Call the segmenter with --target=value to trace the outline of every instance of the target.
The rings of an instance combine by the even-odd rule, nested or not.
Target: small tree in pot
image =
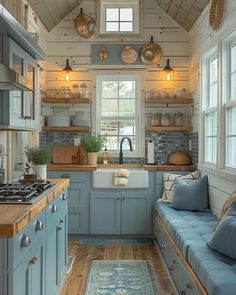
[[[29,162],[31,162],[35,167],[35,169],[40,180],[45,181],[47,180],[47,166],[50,162],[51,164],[52,154],[52,148],[50,147],[40,147],[36,145],[34,146],[27,145],[26,147],[25,145],[25,154],[27,157]]]
[[[97,153],[101,150],[105,140],[102,138],[100,134],[96,135],[97,134],[86,134],[88,135],[84,135],[81,139],[81,146],[83,147],[87,154],[88,162],[89,165],[96,165],[97,163]]]

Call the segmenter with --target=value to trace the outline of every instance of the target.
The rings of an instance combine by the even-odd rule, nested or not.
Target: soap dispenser
[[[108,164],[109,154],[107,150],[107,146],[106,145],[103,153],[103,164]]]

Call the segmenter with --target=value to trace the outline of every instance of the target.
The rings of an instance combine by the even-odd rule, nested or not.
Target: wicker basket
[[[219,27],[221,23],[222,18],[224,10],[224,0],[212,0],[212,1],[209,14],[209,24],[212,28],[213,30],[217,30]]]
[[[190,158],[185,152],[181,151],[177,152],[173,152],[168,158],[168,164],[175,165],[189,165],[191,162]]]

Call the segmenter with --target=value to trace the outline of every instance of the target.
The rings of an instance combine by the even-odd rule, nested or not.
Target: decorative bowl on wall
[[[124,47],[121,52],[121,59],[123,63],[128,64],[132,64],[137,60],[138,56],[138,54],[136,50],[132,47],[128,45]]]
[[[74,22],[75,29],[81,37],[88,39],[89,38],[96,32],[96,24],[95,20],[91,17],[83,13],[82,8],[81,10],[81,14],[77,16]]]
[[[144,64],[151,65],[157,64],[160,59],[162,55],[162,50],[160,46],[155,43],[154,44],[153,37],[152,35],[150,43],[143,45],[141,49],[140,56],[141,59]]]

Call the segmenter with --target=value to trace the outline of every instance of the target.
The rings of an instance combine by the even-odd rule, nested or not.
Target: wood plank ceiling
[[[189,31],[196,20],[209,2],[211,0],[152,0],[157,4],[177,22],[181,26],[187,31]],[[35,11],[38,16],[48,31],[52,30],[58,23],[76,7],[81,4],[85,0],[28,0],[29,3]]]
[[[155,2],[169,15],[180,25],[187,31],[189,31],[206,6],[210,1],[211,0],[152,0]]]
[[[48,31],[52,30],[63,18],[71,12],[79,5],[84,1],[82,0],[28,0],[28,1],[30,5],[34,10],[45,27]]]

